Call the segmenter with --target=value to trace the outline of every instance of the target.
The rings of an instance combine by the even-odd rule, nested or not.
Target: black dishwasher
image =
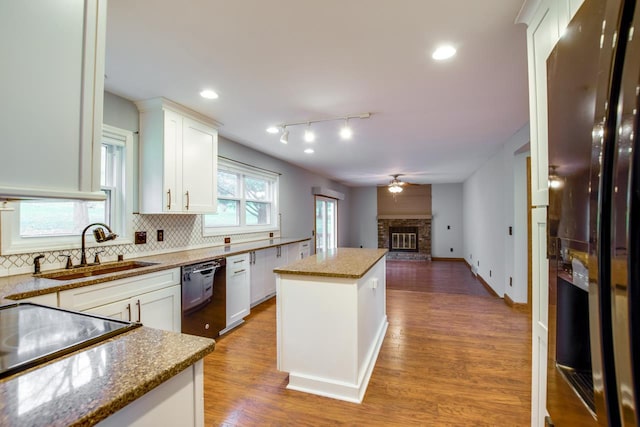
[[[182,267],[182,333],[214,338],[226,327],[226,258],[218,258],[213,260]]]

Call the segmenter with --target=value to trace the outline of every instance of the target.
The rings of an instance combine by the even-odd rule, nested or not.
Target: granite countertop
[[[143,326],[100,343],[14,375],[0,381],[0,425],[13,426],[69,426],[92,425],[114,413],[201,359],[214,350],[215,343],[212,339],[152,329]]]
[[[158,330],[142,326],[136,329],[0,380],[0,425],[61,426],[92,425],[119,410],[212,352],[215,347],[215,340],[196,336]],[[235,255],[270,247],[305,241],[309,238],[294,239],[278,238],[253,242],[183,251],[151,256],[135,258],[135,260],[156,264],[135,269],[95,276],[61,281],[38,277],[28,274],[0,277],[0,302],[5,303],[14,300],[140,275],[210,260],[218,257]]]
[[[364,276],[370,268],[378,262],[388,252],[387,249],[338,248],[308,257],[286,266],[274,269],[274,273],[313,276],[359,279]]]
[[[309,238],[276,238],[265,240],[198,249],[180,251],[157,255],[127,259],[127,261],[134,260],[155,264],[130,270],[64,281],[35,277],[31,274],[24,274],[12,276],[0,277],[0,298],[16,300],[109,281],[140,275],[210,260],[219,257],[236,255],[252,251],[309,240]]]

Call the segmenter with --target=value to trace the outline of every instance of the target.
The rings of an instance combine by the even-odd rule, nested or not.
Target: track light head
[[[349,118],[346,118],[343,126],[340,130],[340,134],[341,138],[347,140],[351,139],[353,134],[352,130],[349,126],[348,122]]]
[[[283,132],[280,138],[280,142],[284,144],[287,144],[288,142],[289,131],[286,129],[286,125],[283,129]]]
[[[309,122],[306,131],[305,129],[304,138],[305,142],[309,142],[310,143],[315,141],[315,134],[311,131],[310,127],[310,123]]]

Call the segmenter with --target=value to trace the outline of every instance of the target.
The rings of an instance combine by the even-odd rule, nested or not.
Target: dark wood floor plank
[[[522,426],[530,424],[530,321],[528,315],[510,308],[487,292],[462,262],[387,262],[387,311],[390,324],[363,403],[358,405],[286,389],[287,374],[276,370],[275,298],[255,308],[244,325],[218,340],[216,350],[205,358],[205,425],[210,426],[294,425],[299,426],[334,425],[363,425],[370,426],[425,425]]]

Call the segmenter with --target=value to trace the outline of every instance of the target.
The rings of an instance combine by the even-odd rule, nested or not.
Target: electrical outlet
[[[226,244],[230,244],[231,242],[231,237],[225,237],[224,239],[224,243]]]
[[[479,263],[480,264],[478,259],[477,264],[478,268],[479,267]]]
[[[157,240],[158,242],[162,242],[164,239],[164,231],[162,230],[157,230]]]
[[[447,228],[448,230],[452,228],[451,227],[450,225],[447,225]]]
[[[490,269],[489,273],[491,274],[489,274],[491,278],[492,274],[492,272]]]
[[[511,235],[513,234],[513,228],[514,227],[510,226],[508,228],[508,234]]]
[[[144,231],[139,231],[135,232],[135,244],[146,244],[146,237],[147,239],[146,232]]]
[[[509,286],[512,287],[513,285],[513,281],[512,277],[509,277]]]
[[[450,248],[450,252],[453,252],[453,248]]]
[[[269,235],[270,238],[273,238],[274,237],[274,233],[272,232],[270,232]]]

